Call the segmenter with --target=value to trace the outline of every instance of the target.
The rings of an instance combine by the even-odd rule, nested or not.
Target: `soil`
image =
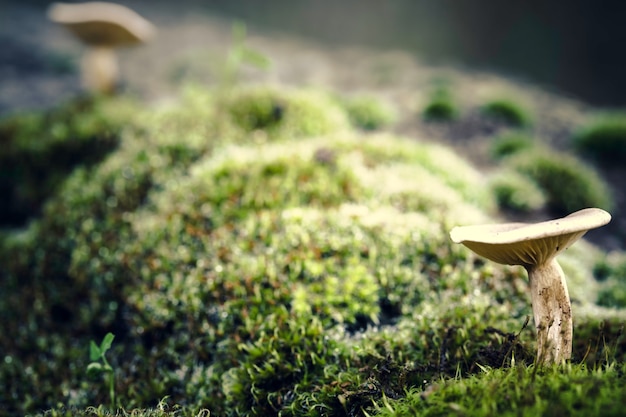
[[[401,117],[395,129],[398,133],[420,140],[437,141],[451,146],[486,172],[495,168],[487,153],[491,136],[504,127],[485,120],[475,109],[489,98],[511,96],[533,110],[534,122],[533,135],[557,149],[566,150],[572,131],[584,121],[593,109],[578,101],[552,92],[544,86],[534,86],[498,75],[461,68],[442,67],[427,64],[403,51],[385,51],[331,46],[292,36],[248,27],[247,45],[268,57],[273,64],[269,70],[243,66],[239,74],[240,82],[269,83],[291,86],[314,86],[338,92],[343,95],[370,93],[378,95],[397,108]],[[231,45],[231,21],[191,9],[172,10],[171,4],[134,0],[125,3],[153,22],[158,28],[158,37],[147,45],[121,50],[119,54],[124,92],[138,97],[149,105],[159,105],[175,99],[181,87],[188,82],[211,85],[219,82],[222,68]],[[47,2],[5,2],[0,6],[0,116],[24,109],[46,108],[74,97],[81,91],[78,70],[82,47],[69,33],[47,20],[45,14]],[[608,250],[623,250],[626,246],[626,190],[624,184],[626,167],[597,167],[611,185],[616,202],[612,222],[607,226],[589,233],[588,238]],[[455,97],[460,103],[463,116],[453,123],[424,123],[418,114],[438,80],[449,80]],[[534,213],[534,218],[548,218],[548,213]]]

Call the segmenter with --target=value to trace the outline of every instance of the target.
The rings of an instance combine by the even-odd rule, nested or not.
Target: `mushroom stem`
[[[537,330],[538,348],[537,360],[545,364],[557,363],[559,364],[571,358],[572,348],[572,337],[573,331],[571,305],[563,270],[555,259],[553,258],[545,264],[527,267],[531,289],[531,299],[535,325]]]
[[[115,91],[117,84],[119,72],[117,58],[113,48],[106,46],[91,46],[85,53],[82,60],[82,81],[85,88],[93,92],[109,94]]]

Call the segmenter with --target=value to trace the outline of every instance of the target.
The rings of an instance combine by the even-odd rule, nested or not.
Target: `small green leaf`
[[[98,347],[94,341],[91,341],[90,346],[90,360],[95,361],[101,358],[102,354],[102,350]]]
[[[241,47],[241,59],[245,62],[260,69],[268,69],[270,66],[270,60],[264,55],[252,49],[245,47]]]
[[[104,337],[100,346],[100,350],[102,355],[111,348],[112,343],[115,337],[112,333],[108,332]]]
[[[91,377],[96,376],[102,373],[103,369],[101,364],[97,362],[92,362],[88,364],[87,369],[87,375]]]
[[[233,23],[231,30],[232,32],[232,36],[237,44],[240,44],[245,41],[247,30],[245,23],[238,21]]]

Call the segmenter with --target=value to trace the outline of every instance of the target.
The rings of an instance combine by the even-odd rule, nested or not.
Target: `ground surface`
[[[248,119],[239,120],[232,111],[247,102],[225,94],[214,103],[214,90],[188,89],[186,99],[175,102],[186,82],[212,86],[224,82],[222,69],[231,45],[231,22],[192,13],[169,14],[142,1],[131,4],[158,25],[160,37],[149,45],[121,52],[124,93],[140,98],[149,111],[116,123],[130,128],[116,154],[92,171],[76,170],[38,227],[15,235],[2,249],[0,321],[6,324],[0,351],[6,352],[0,374],[0,385],[8,387],[0,396],[27,410],[46,410],[51,404],[108,405],[107,388],[83,377],[82,367],[88,367],[87,346],[110,331],[116,338],[109,356],[118,376],[119,402],[130,407],[151,407],[162,397],[191,406],[211,404],[211,415],[232,415],[252,404],[262,407],[256,415],[273,415],[275,401],[296,406],[311,400],[357,410],[376,399],[400,397],[397,405],[415,403],[459,411],[458,391],[473,405],[497,404],[516,412],[547,403],[557,415],[559,402],[576,410],[597,410],[586,415],[621,415],[623,383],[622,311],[598,308],[601,293],[623,289],[621,282],[595,282],[596,251],[581,241],[559,259],[571,277],[576,319],[576,360],[591,364],[577,373],[543,377],[525,365],[506,369],[507,356],[524,365],[534,360],[532,326],[523,323],[530,313],[525,271],[485,263],[467,255],[463,247],[451,243],[446,229],[431,226],[441,217],[440,200],[421,202],[420,195],[441,197],[460,224],[490,217],[473,211],[486,190],[473,181],[475,170],[454,154],[451,160],[421,141],[441,142],[452,147],[486,173],[497,168],[487,152],[495,133],[503,127],[480,116],[479,105],[496,96],[511,97],[531,110],[534,122],[529,132],[543,143],[569,152],[569,136],[592,111],[584,104],[492,74],[429,66],[403,52],[334,48],[249,27],[247,44],[273,61],[268,71],[243,66],[236,73],[240,82],[322,87],[341,95],[374,93],[398,111],[400,119],[390,128],[417,141],[407,148],[391,136],[353,131],[355,137],[324,136],[320,128],[299,144],[298,127],[288,112],[275,137],[297,138],[291,143],[264,141],[273,124],[250,135]],[[76,67],[82,48],[64,31],[45,21],[45,6],[0,6],[0,113],[53,106],[80,93]],[[420,114],[437,80],[446,79],[461,109],[459,120],[447,123],[425,123]],[[612,182],[617,203],[612,224],[587,235],[606,249],[624,248],[623,171],[602,172]],[[334,99],[325,98],[306,118],[337,129],[348,122]],[[613,357],[618,365],[607,374],[588,373]],[[107,114],[135,115],[114,99]],[[504,369],[465,378],[478,372],[477,363]],[[397,203],[402,212],[377,209],[379,202]],[[425,383],[447,377],[458,389]],[[441,175],[446,187],[421,187]],[[524,383],[511,389],[506,383],[517,378]],[[261,386],[268,395],[258,395],[251,388]],[[395,415],[422,415],[412,409]],[[549,213],[535,212],[534,218],[546,218]],[[235,142],[221,150],[224,138]],[[466,388],[478,378],[475,392]],[[269,152],[260,159],[256,148]],[[405,386],[419,389],[408,395]]]
[[[401,51],[375,51],[364,49],[335,48],[277,33],[260,32],[249,27],[247,43],[271,59],[272,67],[266,71],[242,66],[239,76],[244,81],[317,86],[345,94],[360,93],[374,93],[387,99],[402,114],[396,130],[417,139],[434,140],[449,144],[486,171],[493,167],[487,155],[488,139],[496,127],[480,122],[476,115],[476,104],[498,95],[514,96],[532,108],[536,121],[532,134],[556,148],[566,149],[568,136],[585,118],[591,110],[582,103],[553,95],[541,89],[515,83],[493,74],[478,73],[473,71],[429,66]],[[151,106],[174,99],[185,82],[213,84],[218,82],[231,42],[231,22],[190,10],[179,10],[174,13],[167,6],[140,1],[126,2],[158,26],[158,38],[148,45],[121,51],[120,58],[124,91],[139,97]],[[82,47],[62,29],[47,21],[45,15],[46,3],[3,3],[0,7],[0,109],[0,115],[23,109],[49,107],[81,92],[77,69]],[[424,124],[417,115],[436,79],[449,79],[455,95],[464,110],[461,118],[452,124],[442,125]],[[624,168],[600,171],[612,185],[616,202],[611,225],[588,236],[606,248],[623,248],[626,244],[626,211],[622,209],[625,201]]]

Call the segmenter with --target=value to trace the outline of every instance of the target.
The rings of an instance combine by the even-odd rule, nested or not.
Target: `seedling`
[[[246,64],[261,70],[265,70],[270,67],[271,63],[269,59],[265,55],[253,48],[247,45],[246,40],[247,32],[246,25],[240,22],[235,22],[232,27],[232,31],[233,43],[228,53],[222,72],[222,82],[227,87],[232,87],[237,81],[241,68]]]
[[[105,375],[105,380],[108,380],[110,402],[111,404],[111,409],[115,409],[114,371],[105,356],[106,352],[110,349],[115,336],[109,332],[104,337],[99,346],[92,340],[90,344],[90,362],[87,367],[87,374],[95,376],[98,375]]]

